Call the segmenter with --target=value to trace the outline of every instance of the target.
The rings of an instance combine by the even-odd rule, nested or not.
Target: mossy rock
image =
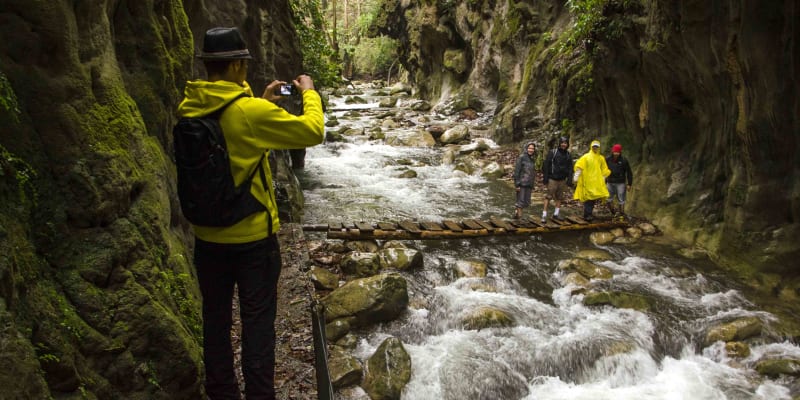
[[[577,258],[581,258],[596,262],[608,261],[613,259],[613,256],[607,251],[599,249],[585,249],[578,252],[575,256]]]
[[[509,314],[502,310],[490,307],[481,307],[469,313],[461,320],[465,330],[478,330],[492,328],[510,327],[515,325],[515,321]]]
[[[351,355],[335,348],[329,355],[328,364],[328,368],[330,375],[331,383],[335,389],[356,385],[361,382],[363,374],[363,368],[357,359]]]
[[[737,342],[727,342],[725,345],[725,349],[728,356],[732,358],[745,358],[749,356],[751,352],[749,345],[743,342]]]
[[[398,270],[408,270],[421,268],[423,265],[423,253],[414,249],[402,248],[386,248],[381,250],[377,253],[380,267],[383,270],[389,269]]]
[[[718,325],[713,327],[708,331],[704,342],[706,347],[717,341],[727,342],[732,341],[743,340],[755,336],[760,335],[763,325],[762,321],[756,317],[743,317],[727,323]]]
[[[583,303],[586,305],[612,305],[618,308],[634,309],[642,312],[647,311],[651,308],[651,300],[644,296],[638,294],[625,292],[613,292],[604,291],[600,292],[590,292],[585,294]]]
[[[613,272],[609,269],[582,258],[574,258],[560,263],[559,268],[569,271],[576,271],[588,279],[599,279],[604,280],[613,278]]]
[[[313,267],[310,272],[310,277],[316,289],[321,290],[333,290],[337,288],[339,284],[339,276],[323,268],[317,267]]]
[[[372,400],[399,400],[403,389],[410,380],[411,376],[411,359],[400,340],[393,337],[384,340],[367,362],[367,372],[362,387],[369,395]]]
[[[368,252],[351,252],[341,259],[340,266],[341,270],[346,274],[358,277],[367,277],[372,276],[378,273],[380,266],[378,255],[376,253]]]
[[[768,376],[776,379],[779,375],[788,375],[796,377],[800,376],[800,360],[796,359],[772,359],[770,360],[763,360],[758,362],[755,367],[756,371],[762,375]]]
[[[401,312],[405,310],[409,301],[406,280],[398,274],[390,273],[354,280],[335,290],[321,300],[326,308],[326,321],[331,321],[345,317],[355,317],[355,326],[367,326],[374,323],[390,321],[399,316]]]
[[[470,259],[468,260],[460,260],[456,261],[455,268],[455,273],[458,278],[482,278],[487,276],[488,266],[487,264],[479,260]]]

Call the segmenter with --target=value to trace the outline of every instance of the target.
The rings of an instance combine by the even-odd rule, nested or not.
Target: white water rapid
[[[611,280],[594,283],[598,288],[638,293],[653,299],[655,306],[647,312],[603,306],[584,306],[583,295],[564,283],[558,264],[585,249],[597,249],[588,241],[588,233],[570,233],[522,238],[456,240],[405,243],[424,252],[424,269],[402,273],[408,281],[410,306],[400,319],[356,333],[362,338],[354,354],[364,362],[387,336],[399,337],[411,357],[413,372],[401,398],[410,400],[627,399],[791,399],[798,394],[796,384],[784,378],[769,379],[754,371],[755,363],[769,356],[800,359],[800,347],[773,335],[769,327],[776,317],[755,307],[738,287],[727,281],[710,263],[683,258],[667,245],[646,239],[629,246],[613,245],[603,248],[613,259],[599,263],[614,272]],[[323,144],[307,150],[305,169],[300,175],[306,202],[305,223],[380,221],[410,219],[438,221],[445,219],[483,218],[494,215],[508,220],[513,210],[513,191],[507,183],[453,171],[453,165],[442,165],[442,148],[392,147],[379,140],[369,140],[366,135],[347,137],[345,142]],[[766,326],[760,340],[749,342],[751,355],[738,359],[729,358],[721,341],[703,349],[703,338],[710,325],[742,316],[758,317]],[[376,109],[375,89],[365,89],[373,109],[359,111],[360,116],[348,118],[346,110],[334,113],[342,125],[368,128],[382,123],[380,116],[394,110],[395,118],[420,124],[420,114],[402,109]],[[462,326],[464,315],[482,306],[501,310],[513,318],[514,327],[467,330]],[[487,278],[456,278],[453,265],[464,259],[477,259],[489,265]],[[339,393],[341,399],[368,399],[360,388],[353,388]],[[403,167],[417,171],[417,178],[398,178]],[[330,107],[344,108],[343,98],[332,97]],[[409,126],[382,130],[386,132],[417,129]],[[542,204],[534,202],[534,212],[539,214]]]

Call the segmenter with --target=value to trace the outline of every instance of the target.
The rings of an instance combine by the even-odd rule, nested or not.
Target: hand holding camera
[[[267,85],[263,94],[262,98],[275,102],[287,96],[291,96],[299,94],[306,90],[315,89],[312,78],[304,73],[295,79],[292,84],[284,81],[280,81],[276,80]]]

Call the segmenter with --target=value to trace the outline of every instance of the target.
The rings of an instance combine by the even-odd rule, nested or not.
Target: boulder
[[[348,333],[342,337],[336,341],[335,340],[336,345],[344,349],[353,350],[357,348],[358,342],[358,337],[352,333]]]
[[[310,272],[310,278],[314,285],[316,289],[321,290],[331,290],[336,289],[339,285],[339,276],[323,268],[317,267],[313,267]]]
[[[412,169],[407,169],[403,171],[403,172],[396,176],[396,178],[407,179],[412,179],[417,177],[418,175],[416,171]]]
[[[744,358],[748,357],[751,353],[749,345],[745,343],[736,341],[738,342],[727,342],[725,345],[725,349],[728,356],[732,358]]]
[[[355,317],[354,322],[355,326],[367,326],[374,323],[390,321],[397,317],[406,309],[409,300],[406,280],[396,273],[388,273],[351,281],[335,290],[322,299],[322,303],[326,306],[326,321],[333,321],[340,318]]]
[[[391,336],[383,341],[372,356],[367,361],[367,372],[361,387],[369,394],[371,400],[399,400],[403,389],[410,380],[411,376],[411,359],[400,340]]]
[[[626,229],[626,234],[632,238],[637,239],[642,238],[643,232],[640,228],[636,227],[630,227]]]
[[[391,269],[392,270],[406,270],[420,268],[423,266],[423,256],[422,252],[413,249],[403,248],[386,248],[381,250],[377,253],[380,267],[381,270]]]
[[[707,332],[704,343],[706,347],[717,341],[727,342],[747,339],[761,334],[763,323],[758,317],[743,317],[730,322],[714,326]]]
[[[755,367],[756,371],[762,375],[768,376],[776,379],[779,375],[788,375],[796,377],[800,376],[800,360],[796,359],[769,359],[767,360],[762,360],[757,363]]]
[[[638,239],[634,237],[628,236],[624,236],[622,237],[618,237],[613,240],[613,243],[616,244],[626,245],[633,244],[638,242]]]
[[[649,223],[645,222],[638,224],[637,227],[642,230],[643,234],[648,235],[653,235],[657,233],[657,228],[653,225]]]
[[[605,245],[613,242],[616,237],[613,233],[609,232],[594,232],[590,234],[590,240],[593,244],[598,245]]]
[[[481,307],[468,313],[460,320],[465,330],[478,330],[499,327],[510,327],[515,325],[515,321],[509,314],[502,310],[491,307]]]
[[[460,260],[456,261],[455,268],[456,277],[461,278],[465,277],[468,278],[481,278],[486,277],[488,269],[488,265],[480,260],[468,259],[470,260]]]
[[[387,145],[397,146],[418,147],[434,147],[437,143],[431,134],[423,130],[413,130],[411,131],[394,132],[386,135],[385,141]]]
[[[380,269],[378,255],[374,253],[351,252],[343,257],[340,266],[341,270],[346,274],[358,277],[368,277],[377,274]]]
[[[457,143],[467,138],[469,134],[469,129],[466,125],[462,124],[458,124],[446,130],[439,139],[442,144],[446,144]]]
[[[587,287],[590,283],[588,279],[579,273],[573,272],[568,274],[564,277],[563,282],[566,285],[572,285],[580,287]]]
[[[640,311],[648,311],[651,307],[651,301],[645,296],[633,293],[623,292],[615,292],[603,291],[601,292],[592,292],[586,293],[583,302],[586,305],[613,305],[614,307],[621,308],[632,309]]]
[[[361,365],[357,359],[351,355],[338,349],[334,349],[330,354],[328,360],[328,368],[332,385],[336,389],[353,385],[360,383],[362,379],[363,369]]]
[[[399,97],[391,96],[390,97],[384,98],[379,101],[379,107],[386,108],[395,107],[397,103]]]
[[[597,262],[607,261],[613,259],[612,255],[607,251],[599,249],[585,249],[578,252],[575,257]]]
[[[600,266],[588,260],[580,258],[575,258],[562,262],[559,266],[561,269],[571,271],[576,271],[588,279],[611,279],[613,275],[612,271],[606,267]]]
[[[481,171],[481,176],[487,178],[500,178],[505,175],[505,171],[502,166],[498,163],[493,161],[484,166]]]
[[[373,240],[355,240],[344,242],[344,246],[351,251],[374,253],[378,251],[379,247],[377,241]]]
[[[394,95],[398,93],[405,93],[410,94],[412,93],[412,89],[410,85],[406,84],[407,83],[398,82],[389,88],[390,95]]]
[[[346,318],[340,318],[327,323],[325,327],[325,335],[326,339],[330,342],[335,342],[341,338],[348,334],[352,327],[351,324],[356,320],[352,317],[348,317]]]

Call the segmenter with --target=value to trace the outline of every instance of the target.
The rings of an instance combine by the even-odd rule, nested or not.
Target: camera
[[[276,94],[280,95],[281,96],[287,96],[294,95],[298,93],[296,87],[292,84],[283,84],[276,88]]]

